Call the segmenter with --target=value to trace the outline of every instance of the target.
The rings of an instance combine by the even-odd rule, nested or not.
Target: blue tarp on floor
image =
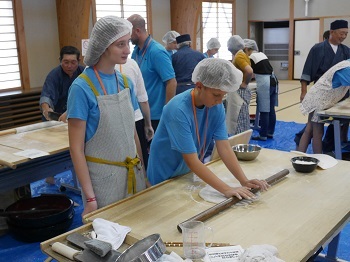
[[[14,261],[29,262],[43,261],[48,257],[40,251],[40,243],[26,243],[15,240],[9,233],[0,237],[0,260],[10,262]],[[296,133],[303,128],[304,125],[293,122],[289,122],[277,121],[275,135],[274,133],[274,138],[267,141],[251,141],[252,143],[260,145],[265,148],[270,148],[285,151],[295,150],[294,135]],[[61,184],[65,183],[69,183],[73,185],[73,183],[70,172],[66,172],[56,176],[56,185],[48,185],[43,179],[32,184],[31,183],[32,195],[35,196],[45,193],[60,193],[59,189]],[[342,231],[340,237],[340,242],[338,250],[338,257],[346,261],[350,261],[350,223]],[[75,215],[72,226],[69,229],[73,229],[82,225],[81,214],[83,210],[81,196],[68,191],[64,192],[75,201],[79,206],[75,207]],[[253,132],[257,135],[256,131]],[[311,152],[310,148],[308,152]]]

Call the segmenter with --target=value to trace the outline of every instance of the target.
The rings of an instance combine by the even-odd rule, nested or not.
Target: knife
[[[86,247],[85,243],[83,242],[90,240],[90,238],[86,237],[79,233],[72,233],[66,237],[67,241],[83,250],[82,252],[74,256],[74,257],[77,261],[88,262],[86,261],[103,262],[115,262],[117,258],[121,255],[121,253],[113,249],[109,252],[103,257],[101,257]]]

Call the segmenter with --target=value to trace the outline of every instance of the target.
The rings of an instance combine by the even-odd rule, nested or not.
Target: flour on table
[[[224,195],[209,185],[207,185],[199,191],[199,196],[204,200],[208,202],[217,204],[227,199]],[[260,195],[260,192],[259,192],[255,194],[256,198],[253,200],[244,199],[235,204],[235,205],[240,206],[245,206],[250,204],[253,202],[258,200]],[[226,183],[231,187],[241,187],[241,185],[236,183]]]

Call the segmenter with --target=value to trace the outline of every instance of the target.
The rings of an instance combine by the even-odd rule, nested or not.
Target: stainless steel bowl
[[[138,241],[123,252],[118,258],[115,262],[154,262],[157,260],[165,253],[166,249],[165,245],[161,239],[159,234],[153,234],[148,236],[143,239]]]
[[[232,148],[238,159],[241,160],[247,161],[254,160],[259,154],[261,150],[261,148],[259,145],[249,144],[239,144],[232,147]]]

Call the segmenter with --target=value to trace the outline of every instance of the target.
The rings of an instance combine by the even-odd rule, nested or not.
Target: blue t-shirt
[[[160,44],[154,40],[149,36],[146,41],[142,50],[141,51],[137,45],[132,54],[132,59],[136,60],[140,68],[145,83],[145,87],[148,95],[151,114],[151,120],[159,120],[161,116],[163,108],[165,104],[166,98],[166,82],[171,79],[176,77],[171,63],[171,59],[168,54],[165,48]],[[152,42],[148,44],[150,40]],[[144,56],[141,55],[144,53]]]
[[[86,121],[86,125],[85,142],[89,141],[95,133],[97,129],[100,117],[100,112],[98,106],[97,99],[90,87],[84,79],[78,77],[73,83],[69,91],[67,106],[68,104],[67,119],[76,118]],[[116,74],[106,74],[99,72],[99,74],[106,90],[107,94],[114,94],[118,93],[116,78],[117,73],[120,91],[124,89],[124,81],[120,72],[116,72]],[[94,72],[93,68],[87,67],[83,72],[88,76],[99,93],[103,96],[103,91]],[[132,83],[128,78],[129,88],[130,88],[131,102],[135,111],[140,110],[138,104],[133,88],[134,88]]]
[[[150,155],[148,163],[147,174],[150,183],[154,185],[170,178],[184,174],[190,171],[183,158],[182,154],[200,153],[200,149],[198,142],[192,106],[191,90],[187,90],[171,99],[165,107],[157,130],[151,144]],[[203,145],[207,113],[208,111],[208,127],[206,135],[206,151],[212,139],[217,140],[226,140],[228,139],[225,121],[225,114],[223,105],[222,103],[210,108],[196,109],[201,145]]]
[[[343,86],[350,86],[350,67],[347,67],[342,69],[335,72],[335,73],[332,80],[332,86],[333,88],[337,88]]]

